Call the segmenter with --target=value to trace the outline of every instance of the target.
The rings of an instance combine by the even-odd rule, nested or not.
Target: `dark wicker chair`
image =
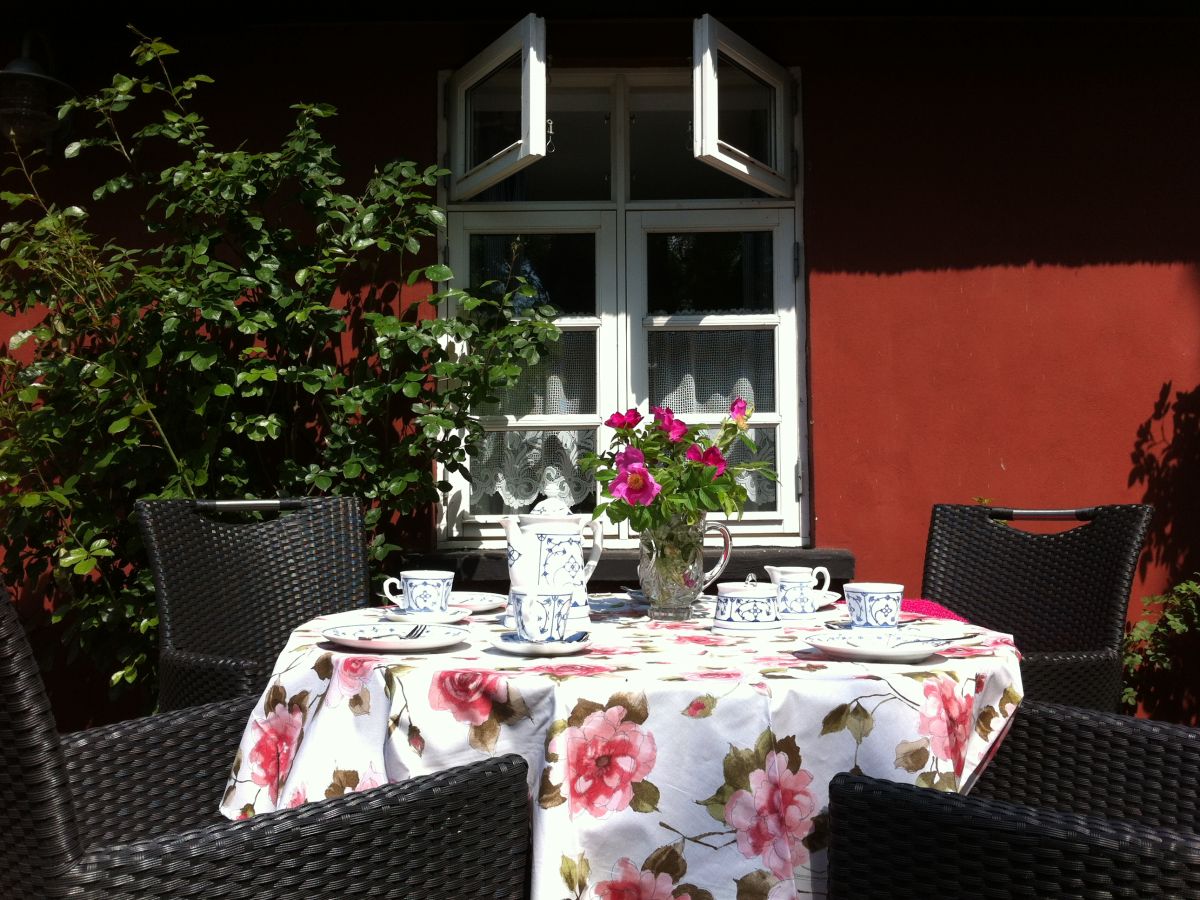
[[[237,822],[230,822],[216,813],[230,765],[255,698],[226,701],[60,736],[14,605],[0,592],[0,830],[0,898],[201,898],[205,900],[281,898],[523,898],[525,888],[528,828],[527,764],[520,756],[510,755]]]
[[[1023,510],[940,504],[933,507],[924,567],[923,596],[955,611],[977,624],[1011,634],[1023,655],[1022,676],[1026,697],[1115,712],[1120,704],[1124,629],[1134,572],[1153,510],[1146,505],[1109,505],[1076,510]],[[1079,519],[1085,524],[1059,533],[1037,534],[1001,524],[1012,519]]]
[[[948,897],[1200,898],[1200,730],[1065,706],[1029,702],[1022,705],[1007,736],[970,797],[844,773],[835,776],[830,789],[830,897],[861,900]]]
[[[257,693],[265,687],[273,665],[294,627],[315,616],[365,607],[368,600],[368,576],[361,501],[346,496],[282,500],[228,501],[137,501],[135,509],[154,575],[159,613],[160,666],[159,709],[164,711]],[[257,521],[224,521],[214,516],[249,511],[279,512],[278,517]]]

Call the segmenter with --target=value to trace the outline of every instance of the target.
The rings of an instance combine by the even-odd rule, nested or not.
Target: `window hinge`
[[[799,280],[801,276],[801,260],[800,245],[798,241],[794,242],[793,251],[793,274],[794,280]]]
[[[795,466],[795,498],[797,501],[802,498],[803,488],[802,476],[800,463],[798,461]]]

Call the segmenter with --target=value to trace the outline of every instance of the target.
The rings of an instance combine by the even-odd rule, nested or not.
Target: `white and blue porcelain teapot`
[[[507,538],[507,560],[511,587],[515,590],[534,591],[551,588],[557,589],[570,588],[572,592],[571,619],[588,619],[588,607],[586,586],[598,563],[603,549],[602,523],[585,514],[572,514],[565,509],[559,514],[526,514],[502,517],[501,522]],[[592,543],[586,562],[583,555],[583,534],[590,529],[592,536]]]

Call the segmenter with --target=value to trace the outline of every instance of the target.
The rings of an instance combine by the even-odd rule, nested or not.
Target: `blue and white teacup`
[[[546,592],[512,589],[509,595],[510,604],[517,633],[521,640],[531,642],[563,641],[567,636],[568,620],[571,611],[573,591],[568,587],[558,592]]]
[[[398,605],[408,613],[447,613],[450,596],[453,588],[454,573],[450,571],[436,570],[410,570],[401,572],[400,578],[389,578],[384,582],[383,590],[389,601]],[[402,588],[402,595],[393,595],[392,590],[397,584]]]
[[[890,628],[898,625],[903,589],[903,585],[892,583],[853,582],[845,584],[843,590],[851,620],[852,626],[862,628]]]
[[[754,631],[771,630],[781,627],[776,586],[770,583],[760,584],[734,583],[718,583],[718,593],[714,614],[713,629],[729,631]]]

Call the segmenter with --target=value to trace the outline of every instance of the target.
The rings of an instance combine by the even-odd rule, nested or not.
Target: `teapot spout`
[[[500,518],[500,523],[504,530],[507,540],[511,543],[520,543],[521,529],[517,516],[504,516]]]
[[[765,565],[764,567],[768,574],[772,583],[778,585],[779,581],[779,571],[778,567],[770,565]]]

